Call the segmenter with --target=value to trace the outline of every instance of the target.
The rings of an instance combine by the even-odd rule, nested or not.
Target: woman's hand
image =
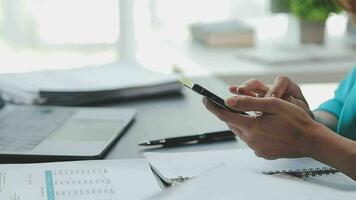
[[[310,156],[314,145],[313,129],[315,128],[317,123],[301,108],[289,102],[273,97],[267,97],[261,98],[238,95],[227,99],[225,103],[233,109],[240,111],[259,111],[263,113],[262,115],[251,117],[253,116],[245,116],[224,110],[217,106],[212,102],[204,98],[203,101],[207,109],[215,115],[221,120],[225,122],[233,132],[246,142],[248,146],[254,150],[256,155],[268,159],[274,159],[284,157],[301,157]]]
[[[230,86],[230,92],[234,94],[241,95],[246,95],[254,97],[274,97],[283,99],[296,105],[300,107],[304,110],[314,119],[314,115],[310,110],[309,106],[298,85],[296,84],[287,77],[283,76],[278,76],[275,80],[274,84],[270,87],[258,80],[252,79],[245,82],[239,86]]]

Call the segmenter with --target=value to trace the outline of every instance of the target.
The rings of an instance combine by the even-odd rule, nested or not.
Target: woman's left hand
[[[261,98],[237,95],[227,99],[225,103],[234,110],[243,111],[259,111],[264,114],[257,116],[245,116],[224,110],[217,106],[212,102],[204,98],[203,101],[207,109],[227,124],[232,131],[248,144],[248,146],[254,150],[256,155],[268,159],[274,159],[284,157],[309,157],[313,150],[314,138],[313,133],[318,123],[313,120],[303,109],[291,103],[275,97],[267,97]]]
[[[308,104],[299,86],[286,76],[278,76],[275,80],[273,85],[269,86],[260,81],[256,79],[251,79],[246,81],[239,86],[235,85],[229,88],[230,92],[237,95],[246,95],[254,97],[275,97],[283,99],[300,107],[304,110],[314,119],[314,114],[310,109]]]

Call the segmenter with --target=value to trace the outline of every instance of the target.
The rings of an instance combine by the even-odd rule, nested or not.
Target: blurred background
[[[331,3],[322,8],[301,6],[296,1],[279,0],[146,0],[106,0],[0,0],[0,73],[31,71],[35,70],[72,68],[95,65],[103,65],[122,59],[120,35],[128,30],[120,30],[120,22],[127,20],[132,27],[127,34],[135,36],[131,47],[124,46],[134,53],[134,59],[151,69],[172,73],[177,72],[195,75],[212,74],[229,83],[233,83],[255,77],[270,82],[278,74],[289,75],[298,82],[336,82],[352,68],[356,62],[355,57],[356,35],[351,16],[337,8]],[[120,6],[127,2],[128,15],[132,14],[133,18],[122,19],[125,13],[120,13]],[[313,57],[308,52],[314,52]]]

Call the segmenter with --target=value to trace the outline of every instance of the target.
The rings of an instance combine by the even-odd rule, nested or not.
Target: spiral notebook
[[[331,174],[333,175],[311,177],[304,179],[286,176],[269,176],[251,171],[249,167],[245,166],[238,162],[233,162],[202,174],[186,183],[177,186],[161,192],[151,197],[152,200],[184,200],[188,199],[221,200],[233,200],[240,199],[259,200],[263,199],[270,200],[270,199],[277,200],[328,200],[355,200],[356,194],[356,182],[341,173]]]
[[[231,162],[238,162],[246,166],[251,170],[260,173],[269,175],[284,174],[302,178],[336,174],[341,173],[336,170],[324,164],[309,158],[288,159],[266,160],[255,156],[254,152],[249,149],[239,149],[237,150],[211,151],[197,152],[171,153],[145,153],[145,156],[149,162],[152,168],[160,177],[164,181],[169,184],[180,182],[193,178],[201,174],[220,167]]]

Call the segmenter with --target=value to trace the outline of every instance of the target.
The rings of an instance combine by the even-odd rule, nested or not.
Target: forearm
[[[310,156],[316,160],[327,164],[346,174],[352,178],[352,179],[356,180],[356,142],[343,137],[336,134],[326,127],[320,124],[317,124],[313,131],[314,138],[312,143],[311,154]]]

